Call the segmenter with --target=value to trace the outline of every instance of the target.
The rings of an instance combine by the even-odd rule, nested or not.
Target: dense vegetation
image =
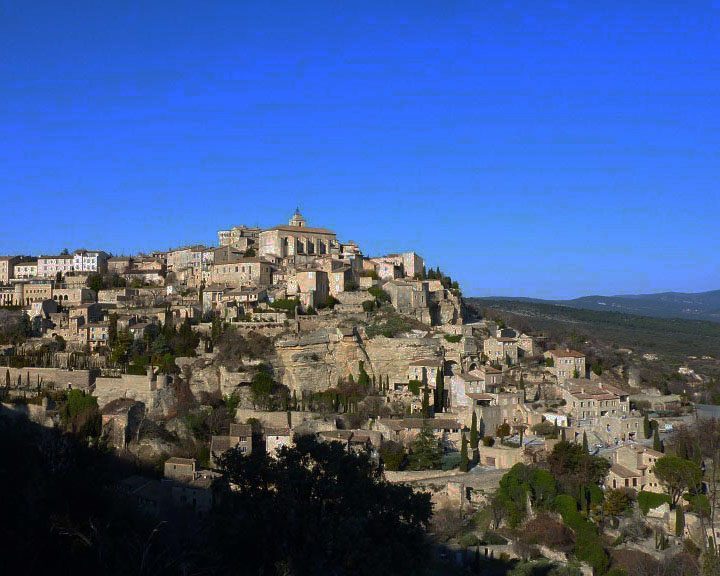
[[[409,487],[388,484],[366,456],[347,453],[340,444],[319,444],[311,438],[300,438],[295,449],[284,448],[276,460],[256,452],[250,458],[232,450],[222,461],[222,477],[216,488],[216,509],[206,518],[171,516],[160,520],[145,516],[124,501],[113,489],[114,483],[137,470],[130,464],[67,433],[46,429],[1,413],[0,418],[0,491],[5,496],[0,527],[0,550],[3,572],[37,574],[239,574],[360,574],[425,574],[431,562],[424,529],[431,516],[430,496],[415,494]]]
[[[680,319],[665,319],[610,312],[575,309],[562,306],[522,301],[485,298],[469,298],[466,303],[477,313],[485,312],[482,316],[491,316],[498,312],[508,325],[526,331],[545,332],[560,340],[601,340],[621,347],[643,352],[655,352],[671,358],[681,359],[689,356],[716,355],[720,347],[720,324],[711,322]]]

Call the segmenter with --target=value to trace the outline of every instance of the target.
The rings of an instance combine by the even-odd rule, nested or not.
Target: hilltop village
[[[228,451],[276,456],[303,437],[340,444],[349,452],[366,454],[389,482],[410,484],[415,491],[431,493],[437,521],[430,527],[453,564],[482,574],[483,560],[544,558],[587,574],[632,573],[632,562],[692,561],[720,532],[706,504],[716,485],[702,477],[715,461],[693,443],[678,450],[678,430],[690,437],[695,419],[693,407],[683,396],[644,388],[620,367],[605,366],[577,343],[559,342],[541,333],[524,333],[496,319],[478,317],[465,306],[458,283],[413,251],[368,257],[356,243],[340,241],[332,230],[310,226],[297,210],[286,224],[267,229],[238,226],[218,232],[218,247],[192,246],[131,256],[112,256],[101,249],[34,257],[19,255],[0,257],[0,381],[4,410],[42,426],[75,432],[138,465],[138,471],[117,483],[117,495],[156,518],[180,508],[207,515],[217,503],[213,486]],[[680,480],[667,471],[667,458],[681,458],[695,466]],[[521,524],[535,540],[516,536]],[[542,498],[560,498],[553,508]],[[537,475],[550,469],[556,480]],[[615,539],[612,548],[601,536]]]

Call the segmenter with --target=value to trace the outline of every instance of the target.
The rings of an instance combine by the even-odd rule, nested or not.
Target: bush
[[[362,302],[362,307],[364,312],[372,312],[375,308],[375,301],[371,300],[367,300]]]
[[[670,504],[671,500],[669,495],[644,491],[640,491],[637,498],[638,504],[644,515],[647,515],[650,509],[655,508],[665,503]]]
[[[451,469],[458,468],[460,464],[461,456],[459,452],[452,452],[444,455],[442,463],[442,469],[446,471]]]
[[[452,343],[456,343],[460,342],[462,338],[461,334],[456,335],[452,335],[446,334],[444,337],[446,341]]]
[[[487,447],[491,447],[495,444],[495,439],[491,436],[485,436],[482,438],[482,442],[483,446]]]
[[[393,441],[386,441],[381,445],[380,452],[380,456],[384,464],[386,470],[395,471],[403,469],[406,459],[406,453],[404,447],[400,444]]]
[[[386,291],[381,288],[377,286],[371,286],[367,291],[379,302],[390,302],[391,300],[390,295]]]
[[[422,384],[420,381],[416,380],[410,380],[408,383],[408,390],[414,394],[412,395],[419,396]]]

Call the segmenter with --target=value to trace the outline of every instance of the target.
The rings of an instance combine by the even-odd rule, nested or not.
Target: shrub
[[[381,445],[380,454],[386,470],[393,471],[401,470],[405,463],[406,459],[406,453],[404,447],[399,443],[391,441],[386,441]]]
[[[375,301],[371,300],[367,300],[362,302],[362,307],[364,312],[372,312],[375,308]]]
[[[650,509],[656,508],[664,503],[670,504],[671,500],[669,495],[644,491],[640,491],[637,498],[638,504],[644,515],[647,515]]]
[[[419,396],[422,384],[420,381],[416,380],[410,380],[408,383],[408,390],[414,394],[412,395]]]
[[[486,436],[482,438],[482,440],[483,446],[487,447],[491,447],[494,445],[495,441],[493,437],[491,436]]]
[[[377,301],[381,302],[390,302],[391,300],[390,295],[386,291],[381,288],[377,286],[372,286],[367,290]]]
[[[460,342],[462,338],[461,334],[456,335],[452,335],[446,334],[444,337],[446,341],[452,343],[456,343]]]

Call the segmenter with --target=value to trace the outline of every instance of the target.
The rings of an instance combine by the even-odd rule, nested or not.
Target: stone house
[[[518,343],[515,338],[491,336],[483,341],[483,351],[485,355],[490,361],[502,364],[515,364],[518,360]]]
[[[562,410],[576,420],[594,420],[606,416],[629,416],[629,394],[614,386],[600,382],[593,382],[582,378],[574,379],[567,379],[559,388],[562,398],[566,403]]]
[[[605,487],[610,488],[619,488],[623,487],[632,488],[638,491],[642,490],[659,493],[663,492],[663,487],[654,474],[654,464],[663,454],[649,448],[635,444],[619,446],[610,456],[611,467],[605,480]]]
[[[410,417],[401,419],[378,419],[375,425],[375,429],[381,433],[385,439],[395,441],[407,445],[411,444],[414,439],[425,426],[429,427],[433,432],[435,437],[447,444],[454,446],[461,440],[461,434],[462,425],[457,419],[444,417],[438,418],[416,418]]]
[[[118,257],[114,257],[108,258],[107,265],[108,269],[108,273],[121,275],[125,273],[130,270],[133,260],[132,258],[123,256]]]
[[[437,376],[438,370],[441,370],[443,366],[443,359],[439,357],[435,358],[427,359],[422,359],[410,362],[408,369],[408,381],[416,380],[422,383],[423,371],[425,372],[427,379],[429,388],[435,389],[437,385]]]
[[[19,279],[32,279],[38,277],[38,260],[30,258],[15,264],[13,268],[14,270],[14,278]]]
[[[267,455],[276,456],[277,450],[285,446],[292,446],[292,430],[287,427],[265,427],[263,431]]]
[[[549,369],[557,378],[559,382],[568,378],[575,378],[577,377],[584,378],[586,374],[586,358],[584,354],[580,352],[568,349],[555,349],[544,352],[544,357],[553,359],[553,366]]]
[[[320,270],[306,270],[295,272],[295,283],[288,282],[288,296],[293,296],[293,288],[303,307],[307,309],[309,307],[317,308],[324,305],[327,301],[329,294],[329,280],[327,272]]]
[[[212,283],[218,283],[225,284],[232,287],[242,287],[253,286],[261,288],[265,288],[271,285],[272,279],[272,264],[264,259],[255,257],[249,258],[242,257],[234,259],[234,261],[220,264],[215,263],[212,265],[210,278]]]
[[[251,425],[231,423],[227,435],[222,435],[212,436],[210,449],[211,457],[211,462],[217,467],[219,457],[227,451],[234,448],[238,448],[243,455],[248,455],[252,453],[252,430]]]
[[[100,250],[86,250],[76,250],[73,255],[73,270],[79,272],[99,273],[102,274],[107,273],[108,269],[107,263],[110,256],[105,252]]]
[[[100,347],[108,345],[109,337],[109,322],[92,322],[85,324],[79,328],[78,334],[80,343],[89,347],[90,350],[93,351]]]
[[[96,301],[96,295],[94,291],[88,288],[54,288],[52,299],[56,301],[59,305],[66,306],[76,306],[81,304],[92,303]]]
[[[31,262],[32,258],[25,256],[0,256],[0,285],[7,285],[10,281],[16,277],[15,267],[25,262]]]
[[[55,278],[57,274],[65,275],[70,272],[74,271],[74,256],[69,254],[64,255],[46,256],[39,256],[37,263],[37,276],[40,278]]]
[[[164,477],[167,478],[179,481],[190,481],[195,479],[196,473],[196,463],[195,459],[176,457],[171,457],[164,463]]]

